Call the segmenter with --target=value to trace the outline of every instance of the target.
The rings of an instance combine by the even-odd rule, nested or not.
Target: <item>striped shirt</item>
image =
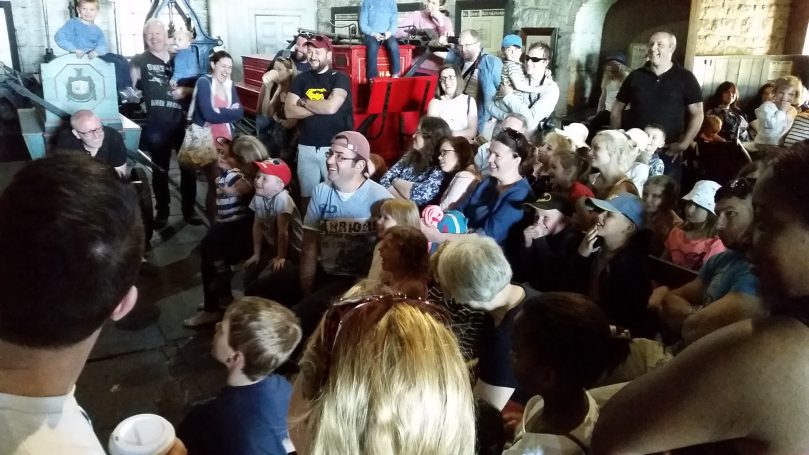
[[[249,197],[238,195],[229,195],[224,192],[224,188],[232,188],[241,180],[245,179],[243,173],[238,169],[233,169],[223,171],[216,181],[217,188],[216,193],[217,217],[219,222],[231,222],[243,218],[248,215],[250,211],[248,205],[250,201]]]

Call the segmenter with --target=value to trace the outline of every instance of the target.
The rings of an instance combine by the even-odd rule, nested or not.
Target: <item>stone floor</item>
[[[138,279],[139,299],[135,309],[120,322],[106,324],[77,385],[76,397],[93,421],[96,432],[104,445],[117,423],[129,416],[140,413],[158,413],[176,425],[182,419],[189,403],[214,395],[224,382],[224,370],[209,354],[213,330],[189,330],[182,327],[182,320],[194,314],[202,298],[198,245],[207,230],[205,226],[192,226],[185,224],[180,213],[179,193],[172,187],[172,213],[167,227],[154,235],[146,266]],[[0,189],[4,187],[23,162],[0,163]],[[199,183],[198,198],[202,202],[206,185]],[[174,168],[171,173],[175,182],[179,180],[178,171]]]

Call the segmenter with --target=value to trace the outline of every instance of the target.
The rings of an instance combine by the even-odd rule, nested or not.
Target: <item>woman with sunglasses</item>
[[[560,91],[558,86],[552,78],[549,63],[552,56],[550,48],[544,43],[533,43],[522,57],[524,70],[530,84],[541,89],[538,94],[526,94],[522,96],[517,92],[507,87],[505,95],[499,103],[492,103],[489,107],[490,113],[494,119],[501,121],[510,113],[519,113],[526,117],[528,125],[528,137],[532,136],[543,120],[551,116],[559,99]]]
[[[462,75],[459,67],[453,64],[445,64],[440,71],[435,96],[428,105],[427,115],[442,118],[447,122],[454,136],[461,136],[471,141],[477,134],[477,105],[475,99],[468,95],[463,93],[464,88]]]
[[[475,451],[475,413],[469,374],[454,335],[446,324],[447,318],[441,307],[421,300],[391,295],[378,295],[338,301],[328,310],[315,334],[309,341],[300,363],[301,371],[294,384],[289,413],[290,437],[299,455],[345,454],[379,454],[402,455],[419,454],[472,455]]]
[[[511,228],[525,217],[522,207],[523,203],[534,197],[531,187],[524,175],[532,169],[529,161],[533,148],[523,134],[508,128],[499,133],[491,142],[488,161],[491,172],[489,177],[483,180],[463,203],[456,208],[468,218],[468,225],[473,233],[490,237],[503,247],[511,235],[521,236],[520,232]],[[422,223],[422,231],[432,243],[439,243],[460,238],[469,234],[456,234],[439,232],[436,228]]]

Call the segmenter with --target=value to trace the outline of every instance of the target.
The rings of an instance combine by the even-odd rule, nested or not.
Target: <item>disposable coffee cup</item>
[[[128,418],[119,423],[111,435],[109,442],[110,455],[164,455],[168,453],[175,441],[175,432],[171,423],[161,416],[153,414],[140,414]]]

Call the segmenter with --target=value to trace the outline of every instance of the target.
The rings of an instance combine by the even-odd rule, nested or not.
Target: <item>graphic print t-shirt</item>
[[[304,221],[304,228],[319,232],[320,248],[319,263],[327,274],[362,277],[367,276],[369,270],[377,234],[371,218],[371,206],[379,200],[392,198],[389,192],[376,182],[368,180],[354,193],[341,193],[327,182],[320,183],[314,190]]]
[[[330,69],[324,73],[318,73],[314,71],[308,71],[297,75],[291,83],[290,92],[294,93],[303,99],[316,101],[327,99],[335,88],[344,89],[347,93],[347,97],[336,113],[331,115],[315,114],[300,121],[300,144],[317,147],[329,146],[333,137],[339,132],[353,130],[352,97],[349,77],[335,69]]]
[[[132,58],[131,66],[140,68],[141,77],[138,83],[142,91],[147,111],[147,123],[155,122],[163,124],[167,127],[171,125],[179,125],[183,123],[184,119],[183,107],[173,99],[169,82],[173,73],[173,61],[166,62],[147,51]]]

